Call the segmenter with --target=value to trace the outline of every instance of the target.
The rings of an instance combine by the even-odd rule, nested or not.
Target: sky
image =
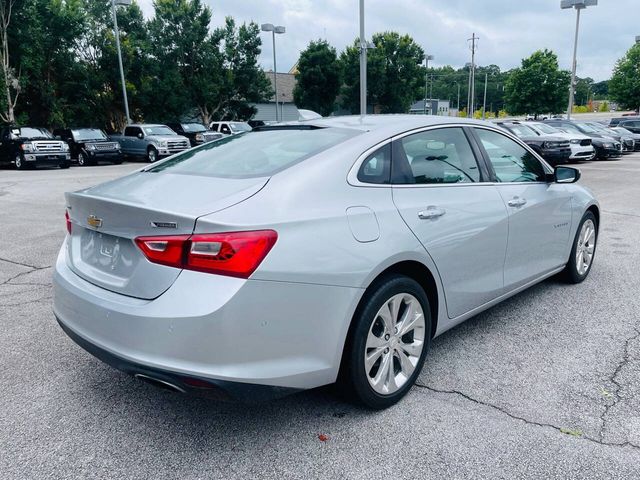
[[[470,51],[467,40],[474,33],[480,37],[476,58],[479,65],[495,64],[506,70],[520,65],[521,60],[538,49],[549,48],[558,54],[561,68],[570,69],[576,18],[575,10],[560,10],[560,0],[365,0],[365,36],[370,39],[373,33],[391,30],[408,34],[430,54],[436,57],[429,65],[437,66],[448,65],[459,67],[470,61]],[[311,40],[325,39],[340,51],[359,35],[359,0],[201,0],[213,10],[212,29],[222,24],[226,16],[233,16],[238,23],[253,21],[286,26],[286,34],[276,36],[278,72],[286,72],[295,64],[300,53]],[[579,38],[577,75],[599,81],[609,79],[616,62],[632,45],[640,32],[640,0],[599,0],[599,5],[582,11]],[[260,62],[266,70],[273,69],[272,45],[270,34],[263,33],[263,48]],[[137,0],[147,17],[153,16],[152,0]]]

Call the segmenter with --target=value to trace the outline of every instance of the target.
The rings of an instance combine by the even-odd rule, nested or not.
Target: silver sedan
[[[67,234],[55,267],[55,318],[72,339],[100,359],[143,380],[171,390],[254,401],[338,382],[345,393],[370,408],[388,408],[407,393],[421,370],[432,339],[461,322],[544,279],[557,274],[574,284],[585,280],[594,260],[600,215],[598,203],[587,189],[577,184],[580,172],[570,167],[551,168],[526,145],[503,130],[486,123],[451,118],[404,116],[339,117],[265,127],[197,147],[121,178],[67,195]]]

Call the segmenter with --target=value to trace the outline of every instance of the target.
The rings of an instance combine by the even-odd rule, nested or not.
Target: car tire
[[[595,257],[598,235],[598,224],[595,216],[591,211],[587,211],[582,218],[577,230],[573,243],[569,259],[561,275],[567,283],[575,284],[580,283],[586,279],[591,269]]]
[[[16,169],[23,170],[28,168],[28,167],[21,154],[20,153],[16,153],[14,159],[14,161]]]
[[[429,302],[424,289],[414,280],[404,275],[392,275],[382,278],[369,288],[356,311],[344,351],[339,383],[351,400],[372,409],[382,409],[392,406],[406,395],[419,375],[429,348],[431,339],[431,318]],[[413,327],[403,333],[403,326],[412,310],[414,314]],[[406,324],[404,328],[409,328],[411,324]],[[393,310],[397,313],[394,318]]]
[[[88,159],[87,155],[83,152],[79,152],[78,157],[78,165],[81,166],[87,166],[94,165],[95,163]]]
[[[147,152],[147,161],[150,163],[155,163],[158,159],[158,154],[157,150],[153,147],[150,147]]]

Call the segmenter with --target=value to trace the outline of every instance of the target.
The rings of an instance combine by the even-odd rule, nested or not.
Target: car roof
[[[127,127],[165,127],[168,125],[164,124],[129,124],[131,125],[127,125]]]
[[[452,124],[479,125],[497,127],[492,123],[464,118],[428,115],[394,114],[383,114],[381,115],[367,115],[363,117],[358,115],[327,117],[311,120],[291,122],[285,122],[286,125],[306,125],[329,128],[343,128],[359,130],[365,132],[378,133],[388,135],[398,134],[423,127]]]

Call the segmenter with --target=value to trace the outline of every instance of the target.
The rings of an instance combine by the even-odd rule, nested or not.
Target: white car
[[[252,127],[248,123],[244,122],[222,121],[218,122],[211,122],[209,126],[210,130],[221,133],[225,135],[233,135],[247,132],[252,130]]]
[[[569,159],[570,161],[585,160],[594,160],[596,153],[592,143],[592,139],[585,135],[562,130],[541,122],[529,122],[526,124],[540,135],[552,134],[556,136],[564,138],[570,141],[572,153]]]

